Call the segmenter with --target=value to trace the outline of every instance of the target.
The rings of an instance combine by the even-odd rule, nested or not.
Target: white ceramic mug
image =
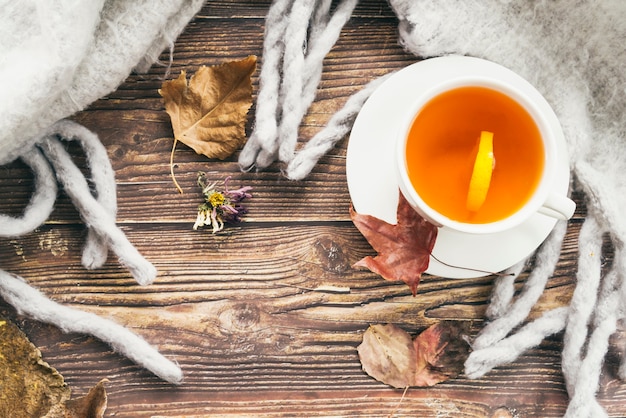
[[[570,219],[574,212],[576,204],[565,195],[553,191],[559,158],[568,158],[557,153],[556,135],[546,116],[546,111],[553,112],[543,97],[528,83],[522,79],[506,77],[501,79],[492,74],[484,76],[474,74],[466,76],[457,76],[434,85],[431,89],[420,94],[412,100],[412,105],[401,120],[396,141],[396,164],[398,181],[401,192],[412,207],[426,219],[439,226],[444,226],[464,233],[479,234],[495,233],[509,230],[516,227],[538,212],[557,219]],[[504,94],[521,105],[532,118],[539,131],[544,150],[544,166],[537,186],[531,196],[521,208],[506,218],[488,223],[470,223],[453,220],[435,210],[425,203],[413,186],[407,171],[407,160],[406,145],[409,131],[420,110],[433,98],[445,92],[462,87],[481,87],[491,89]]]

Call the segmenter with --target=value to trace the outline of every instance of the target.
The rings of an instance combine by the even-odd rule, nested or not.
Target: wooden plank
[[[369,272],[352,269],[354,262],[374,252],[348,219],[349,195],[345,177],[346,137],[321,161],[308,179],[297,183],[284,178],[279,163],[262,172],[241,173],[236,154],[224,161],[208,160],[181,145],[176,152],[177,176],[186,193],[178,195],[169,178],[169,157],[172,141],[171,127],[158,92],[167,68],[155,65],[146,75],[133,75],[115,92],[73,117],[99,135],[112,161],[117,179],[118,223],[130,240],[160,270],[155,284],[144,287],[136,285],[112,254],[104,267],[90,272],[79,264],[86,229],[68,198],[61,192],[50,221],[27,236],[0,240],[0,267],[21,276],[54,300],[107,317],[128,326],[182,366],[186,377],[180,388],[167,384],[114,352],[106,344],[87,336],[63,333],[54,327],[25,319],[0,300],[0,313],[15,320],[80,396],[104,376],[110,379],[108,415],[118,417],[283,416],[366,416],[555,417],[564,414],[568,399],[560,369],[561,335],[550,337],[515,361],[473,381],[462,376],[431,388],[411,388],[401,402],[402,392],[374,381],[361,370],[356,351],[363,332],[373,323],[395,323],[414,335],[441,318],[469,321],[473,336],[484,326],[484,317],[495,276],[459,281],[425,275],[415,299],[404,284],[388,282]],[[397,20],[384,0],[362,0],[326,59],[320,90],[300,130],[300,146],[322,128],[347,99],[370,80],[416,61],[397,44]],[[270,1],[228,0],[208,3],[175,44],[170,76],[253,54],[262,58],[264,19]],[[244,223],[217,234],[190,230],[201,197],[194,184],[197,171],[206,171],[216,181],[231,175],[233,185],[250,185],[255,188]],[[569,302],[575,283],[579,231],[586,211],[581,195],[574,196],[580,207],[570,224],[557,270],[529,318]],[[0,168],[0,213],[17,216],[29,200],[33,177],[22,163],[16,162]],[[624,336],[621,330],[611,342],[598,397],[611,416],[624,416],[626,389],[615,377]],[[77,147],[69,143],[68,149],[86,172],[86,164]],[[607,266],[613,261],[609,244],[604,250]],[[522,274],[515,285],[520,292],[528,273]],[[255,95],[258,89],[258,72],[253,78]],[[253,127],[254,106],[246,131]],[[167,51],[160,60],[170,60]]]

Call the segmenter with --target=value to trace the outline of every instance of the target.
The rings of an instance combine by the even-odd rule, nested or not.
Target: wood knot
[[[127,155],[127,151],[126,147],[118,145],[112,145],[114,146],[110,146],[108,152],[112,159],[117,160],[123,160],[124,156]]]
[[[334,273],[341,273],[347,270],[351,266],[340,244],[327,237],[325,237],[317,240],[314,245],[311,257],[315,263],[327,271]]]
[[[226,334],[234,334],[248,332],[254,330],[260,321],[261,315],[261,311],[255,304],[248,302],[242,302],[227,307],[219,313],[218,318],[220,330]]]

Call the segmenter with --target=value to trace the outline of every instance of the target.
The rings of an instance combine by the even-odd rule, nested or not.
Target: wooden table
[[[166,68],[155,65],[147,75],[132,75],[118,90],[75,116],[75,120],[97,133],[106,147],[116,173],[119,204],[118,224],[142,253],[159,268],[159,275],[154,285],[139,287],[112,255],[104,268],[88,272],[79,263],[85,228],[68,198],[61,192],[52,218],[35,232],[21,238],[0,240],[0,267],[21,276],[56,301],[110,318],[134,330],[182,366],[186,378],[181,386],[170,385],[112,351],[110,347],[90,336],[63,333],[56,328],[21,317],[8,305],[0,300],[0,313],[14,320],[42,351],[44,359],[61,372],[78,397],[103,378],[109,379],[107,417],[185,416],[389,416],[440,417],[554,417],[563,415],[568,401],[560,368],[562,334],[549,338],[510,365],[500,367],[477,381],[462,376],[431,388],[412,388],[398,407],[402,392],[375,381],[363,372],[355,350],[369,324],[393,323],[414,334],[443,318],[470,321],[473,335],[481,329],[494,277],[459,280],[425,276],[414,299],[406,285],[388,282],[371,273],[353,269],[351,265],[373,251],[348,218],[350,201],[345,174],[346,138],[319,163],[306,181],[287,181],[278,163],[263,172],[239,172],[237,153],[225,161],[209,160],[180,145],[176,154],[176,175],[186,193],[178,194],[169,176],[169,158],[173,134],[158,91]],[[325,125],[333,113],[368,81],[417,61],[397,44],[397,20],[384,0],[363,0],[326,60],[319,94],[301,128],[300,139],[303,144]],[[176,42],[171,76],[255,54],[262,60],[263,24],[270,0],[209,2]],[[191,230],[202,195],[195,185],[197,171],[206,171],[211,179],[220,180],[232,175],[232,185],[251,185],[255,191],[244,223],[217,234]],[[580,206],[570,224],[559,267],[531,317],[568,302],[575,280],[578,232],[586,209],[580,195],[574,195]],[[0,169],[0,212],[17,215],[29,199],[33,179],[25,165],[15,162]],[[617,345],[611,345],[598,397],[612,417],[626,416],[626,387],[616,379]],[[350,293],[312,291],[320,285],[350,287]],[[255,95],[258,87],[258,71],[254,77]],[[250,110],[249,134],[255,108]]]

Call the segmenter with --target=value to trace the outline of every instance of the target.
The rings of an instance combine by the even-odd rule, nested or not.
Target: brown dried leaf
[[[181,141],[199,154],[203,154],[209,158],[226,159],[246,141],[245,129],[247,113],[252,104],[252,86],[251,77],[256,68],[256,57],[252,55],[242,60],[227,62],[221,65],[208,67],[202,66],[187,82],[186,72],[182,71],[177,79],[165,81],[159,91],[164,100],[166,111],[170,117],[174,134],[174,144],[170,162],[173,167],[173,154],[177,141]]]
[[[391,324],[370,326],[363,336],[363,341],[357,349],[364,371],[375,379],[397,388],[411,387],[412,379],[416,366],[416,360],[415,349],[410,335],[403,330]]]
[[[251,77],[256,68],[256,56],[250,56],[243,60],[228,62],[221,65],[209,67],[203,66],[195,73],[187,83],[186,72],[182,71],[177,79],[164,82],[159,92],[164,99],[166,111],[170,115],[175,139],[184,143],[199,153],[211,158],[224,159],[233,153],[245,140],[245,127],[248,111],[252,103],[252,92]]]
[[[29,417],[58,418],[102,418],[106,408],[106,395],[102,381],[92,389],[86,397],[70,401],[70,389],[64,381],[63,376],[48,364],[42,360],[40,352],[16,326],[4,318],[0,317],[0,417],[24,418]]]
[[[462,337],[467,331],[465,323],[458,321],[443,321],[430,327],[424,331],[413,340],[408,333],[394,325],[376,325],[370,326],[363,336],[363,341],[358,348],[359,357],[364,371],[377,380],[396,388],[403,388],[411,386],[431,386],[454,377],[462,371],[463,365],[469,354],[469,345]]]
[[[108,380],[104,379],[97,384],[83,397],[67,401],[65,405],[64,418],[103,418],[107,405],[107,396],[104,384]]]
[[[428,268],[431,253],[437,237],[437,227],[420,216],[408,203],[401,193],[397,210],[397,224],[390,224],[373,216],[358,214],[350,207],[351,220],[378,254],[375,258],[368,256],[356,263],[354,267],[364,267],[388,280],[402,280],[408,285],[415,297],[422,273]]]

